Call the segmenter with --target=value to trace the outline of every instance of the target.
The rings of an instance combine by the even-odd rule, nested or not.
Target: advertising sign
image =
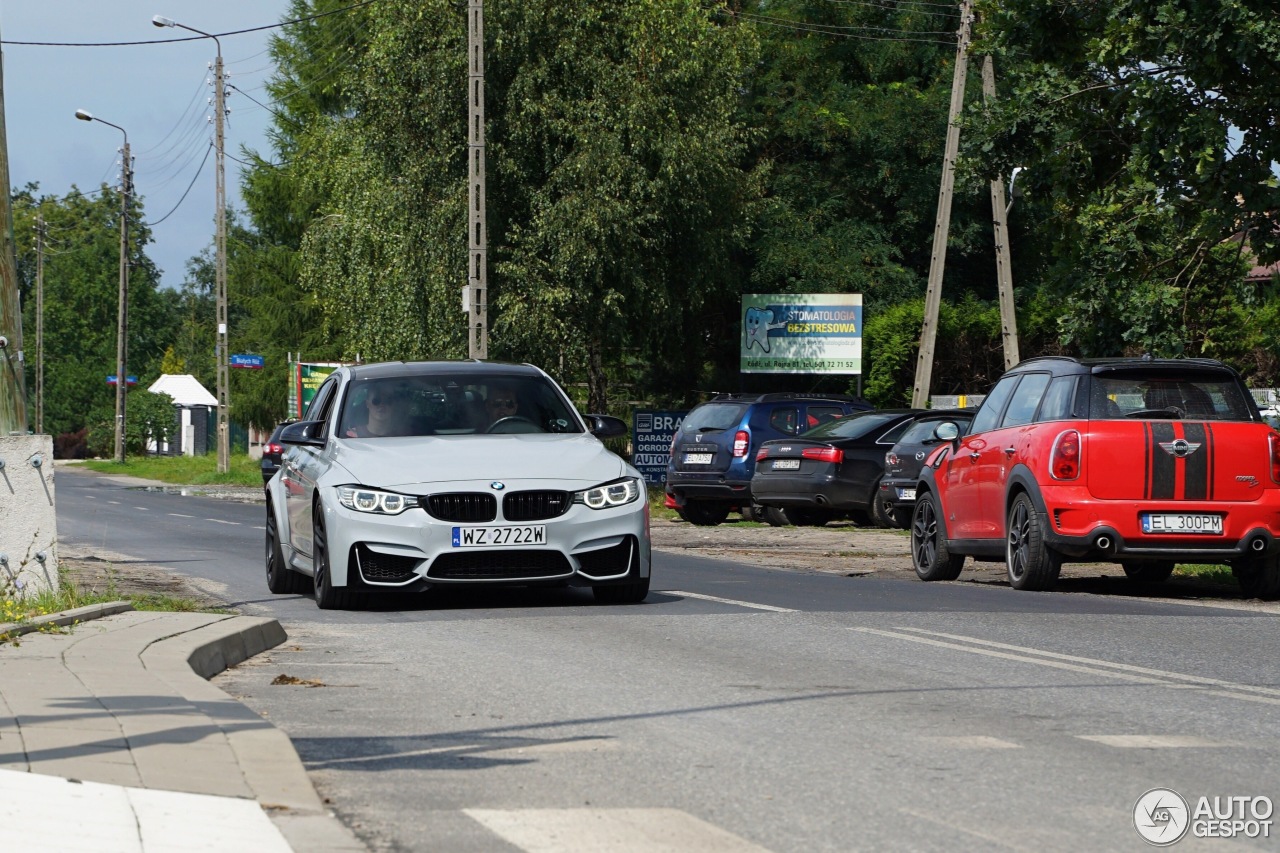
[[[744,294],[742,300],[741,373],[757,373],[861,374],[862,294]]]
[[[337,363],[308,363],[298,362],[294,364],[290,398],[291,410],[296,418],[301,418],[324,380],[341,364]]]
[[[688,411],[657,410],[639,409],[633,413],[632,453],[632,464],[639,470],[649,485],[660,485],[664,483],[672,439]]]

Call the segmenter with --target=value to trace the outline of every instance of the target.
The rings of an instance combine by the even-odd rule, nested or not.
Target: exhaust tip
[[[1099,535],[1095,541],[1095,546],[1100,550],[1105,551],[1109,551],[1112,545],[1112,541],[1109,536],[1103,535]]]
[[[1265,550],[1267,543],[1263,537],[1260,536],[1253,539],[1250,546],[1252,551],[1259,552]]]

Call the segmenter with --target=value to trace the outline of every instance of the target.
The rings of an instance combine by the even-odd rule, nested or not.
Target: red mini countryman
[[[1280,599],[1280,435],[1265,422],[1239,374],[1220,362],[1204,359],[1082,359],[1047,357],[1026,360],[1006,373],[988,394],[964,438],[939,426],[939,437],[950,440],[931,455],[921,472],[911,530],[914,568],[922,580],[952,580],[959,576],[966,555],[982,561],[1005,561],[1011,586],[1024,591],[1052,588],[1063,562],[1115,562],[1136,581],[1164,581],[1177,563],[1228,564],[1247,596]]]

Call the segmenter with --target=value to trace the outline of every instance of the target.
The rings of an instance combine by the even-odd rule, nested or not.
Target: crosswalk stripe
[[[524,809],[520,810],[464,809],[464,813],[504,840],[527,853],[692,853],[767,853],[766,849],[677,809],[663,808],[632,808],[624,809],[579,808],[575,809]]]

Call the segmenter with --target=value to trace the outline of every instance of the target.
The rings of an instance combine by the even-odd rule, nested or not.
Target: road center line
[[[213,518],[207,520],[217,523],[234,526],[240,526],[240,523],[238,522],[227,521],[219,519],[211,519]]]
[[[1134,683],[1176,688],[1187,686],[1170,679],[1214,681],[1197,677],[1087,659],[1028,649],[953,635],[939,634],[934,636],[954,637],[971,644],[967,645],[939,640],[927,636],[863,627],[855,627],[850,630],[997,658],[1038,665],[1063,670],[1117,679]],[[1215,682],[1231,690],[1206,691],[1206,695],[1218,695],[1235,699],[1280,705],[1280,699],[1269,696],[1255,695],[1257,691],[1274,692],[1263,688],[1226,682]],[[1092,665],[1085,665],[1050,659],[1054,657],[1083,661]],[[1149,677],[1138,672],[1158,673],[1163,677]],[[996,649],[1002,648],[1017,649],[1017,654]],[[930,634],[919,629],[904,629]],[[998,648],[983,648],[978,645],[994,646]]]
[[[772,612],[787,613],[797,612],[796,610],[713,596],[709,595],[677,590],[663,590],[664,593],[674,595],[755,609]]]
[[[1215,686],[1238,691],[1258,693],[1269,696],[1280,697],[1279,689],[1250,685],[1108,661],[1092,659],[1043,650],[1022,647],[969,637],[938,632],[930,632],[915,628],[901,627],[899,630],[939,637],[1041,657],[1077,662],[1086,665],[1103,667],[1162,678],[1173,679],[1187,683],[1179,687],[1202,686]]]

